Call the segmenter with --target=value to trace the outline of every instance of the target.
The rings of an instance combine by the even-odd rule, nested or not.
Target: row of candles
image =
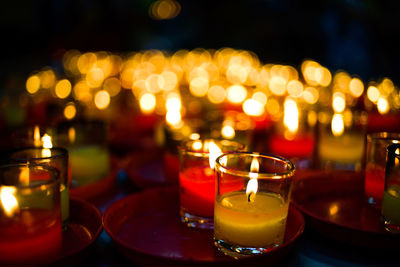
[[[374,156],[368,156],[376,150],[369,142],[366,150],[364,141],[367,130],[384,129],[399,125],[400,117],[395,114],[400,107],[400,94],[388,77],[377,83],[371,83],[365,91],[363,81],[342,71],[332,75],[328,69],[311,60],[303,61],[300,74],[293,66],[267,64],[263,66],[254,53],[226,48],[214,51],[198,49],[191,51],[182,50],[172,54],[154,50],[137,53],[124,57],[106,52],[84,53],[68,50],[63,59],[64,77],[60,77],[50,68],[30,75],[26,82],[26,88],[33,101],[55,99],[63,112],[63,118],[70,121],[58,124],[54,133],[50,133],[58,146],[65,147],[68,151],[51,147],[38,139],[41,135],[38,129],[30,133],[35,148],[20,157],[30,162],[49,165],[58,173],[61,209],[60,217],[65,227],[68,216],[68,196],[72,188],[93,184],[110,173],[110,157],[104,143],[107,139],[98,125],[88,131],[77,124],[75,118],[83,116],[95,116],[114,127],[112,134],[119,139],[132,139],[129,134],[122,138],[118,130],[125,127],[135,135],[147,126],[157,135],[156,141],[166,149],[164,160],[166,178],[180,185],[181,219],[188,227],[214,228],[216,245],[228,255],[262,253],[282,243],[290,196],[290,188],[295,164],[298,169],[315,167],[314,160],[320,161],[318,167],[325,168],[360,170],[367,165],[365,190],[370,202],[380,206],[381,197],[386,195],[383,207],[389,226],[398,224],[398,180],[393,178],[389,188],[384,189],[382,170],[388,159],[380,160],[379,169]],[[14,237],[8,234],[20,218],[27,229],[44,237],[44,231],[31,227],[35,222],[21,210],[9,207],[10,203],[23,203],[25,198],[15,194],[20,188],[1,182],[2,215],[1,222],[8,243]],[[18,260],[17,252],[12,253],[0,244],[0,259]],[[29,242],[28,236],[18,236],[16,246],[37,245],[36,241]],[[397,142],[398,137],[385,135],[386,145],[379,149],[385,156],[387,144]],[[62,168],[49,159],[66,157]],[[126,105],[134,111],[134,120],[127,120]],[[396,170],[399,164],[395,150],[392,170]],[[26,172],[20,171],[18,181],[36,180],[23,178]],[[377,120],[372,120],[374,106],[380,114]],[[273,156],[245,150],[273,153],[281,156]],[[81,105],[85,107],[85,114],[79,114]],[[268,144],[259,147],[260,138]],[[41,254],[32,249],[32,256]],[[33,165],[20,168],[37,168]],[[161,124],[154,124],[163,117]],[[33,204],[37,201],[27,199]],[[364,162],[365,153],[368,160]]]
[[[110,169],[110,159],[108,149],[95,137],[101,135],[103,123],[94,122],[87,123],[61,124],[55,132],[49,131],[43,134],[38,126],[16,133],[13,137],[15,148],[8,153],[5,165],[0,166],[0,264],[8,266],[35,265],[47,264],[58,259],[62,252],[63,234],[68,228],[70,210],[69,205],[70,194],[77,188],[90,186],[109,175]]]

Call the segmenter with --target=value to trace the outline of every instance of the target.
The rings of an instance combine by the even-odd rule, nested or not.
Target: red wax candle
[[[288,158],[297,157],[305,158],[306,157],[311,157],[314,150],[315,145],[315,141],[313,137],[309,135],[296,135],[293,140],[288,140],[283,136],[275,135],[271,137],[269,142],[269,146],[272,153],[280,155]]]
[[[365,178],[365,182],[364,187],[367,198],[372,198],[375,203],[380,204],[382,201],[383,194],[385,181],[385,171],[383,167],[377,166],[368,166],[366,167]]]
[[[214,213],[215,187],[215,179],[214,172],[211,168],[202,166],[200,167],[193,167],[186,169],[186,171],[179,173],[180,191],[180,196],[181,206],[185,208],[189,212],[201,216],[208,217],[212,217]]]
[[[12,218],[3,218],[0,222],[0,265],[36,265],[49,263],[53,260],[57,258],[60,252],[62,244],[62,234],[61,217],[53,211],[34,209],[28,210],[21,210],[20,213]]]

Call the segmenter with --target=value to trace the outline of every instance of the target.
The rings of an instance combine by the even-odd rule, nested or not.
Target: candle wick
[[[251,191],[248,195],[248,202],[251,202],[251,199],[252,193]]]

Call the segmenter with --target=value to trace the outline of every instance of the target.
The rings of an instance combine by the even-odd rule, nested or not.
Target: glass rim
[[[58,151],[59,153],[52,155],[48,157],[13,157],[14,154],[22,151],[29,150],[38,150],[47,149],[43,147],[22,147],[24,148],[20,148],[12,150],[11,153],[10,159],[12,160],[19,161],[26,161],[31,160],[29,161],[36,160],[38,161],[43,160],[49,160],[53,159],[58,158],[68,157],[68,153],[67,149],[60,147],[56,147],[48,148],[49,150],[54,151]]]
[[[197,141],[201,141],[203,145],[205,141],[215,141],[219,143],[222,142],[229,142],[229,145],[225,145],[227,146],[231,145],[233,146],[237,146],[237,150],[236,148],[235,151],[243,151],[248,147],[244,144],[237,141],[225,139],[205,138],[207,139],[202,139],[192,140],[190,139],[182,141],[178,146],[178,151],[182,154],[194,156],[199,157],[208,157],[210,152],[198,151],[186,147],[187,144],[196,142]],[[231,150],[225,151],[225,152],[221,149],[222,153],[225,153],[234,152]]]
[[[30,169],[32,168],[41,167],[45,170],[50,174],[50,179],[48,180],[44,180],[39,183],[35,184],[29,183],[28,185],[16,184],[4,184],[0,181],[0,187],[4,186],[8,186],[17,188],[19,190],[26,190],[43,191],[54,186],[58,184],[60,184],[60,180],[59,171],[55,168],[46,164],[23,163],[15,163],[17,164],[12,164],[0,165],[0,171],[1,169],[12,168],[17,168],[26,167]]]
[[[238,156],[247,156],[267,158],[283,162],[289,166],[289,169],[284,172],[270,173],[258,173],[257,179],[269,178],[276,179],[280,178],[283,179],[293,176],[295,171],[295,165],[289,160],[283,157],[277,155],[265,153],[251,152],[228,152],[230,153],[225,153],[216,158],[215,169],[217,171],[221,171],[228,174],[236,176],[245,177],[249,177],[250,171],[242,171],[223,166],[220,162],[221,158],[233,155]]]
[[[399,140],[399,144],[400,142],[400,133],[396,132],[391,132],[383,131],[381,132],[374,132],[367,134],[367,139],[387,140],[393,140],[391,141]]]

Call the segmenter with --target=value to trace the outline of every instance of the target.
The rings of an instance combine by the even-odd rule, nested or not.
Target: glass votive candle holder
[[[75,121],[68,121],[61,123],[57,126],[57,136],[56,141],[58,145],[64,147],[68,150],[71,169],[71,187],[77,187],[91,184],[108,176],[110,172],[110,157],[107,145],[107,131],[105,122],[98,120],[77,120]]]
[[[235,257],[262,254],[283,243],[289,206],[292,180],[295,168],[292,162],[279,156],[249,152],[223,154],[216,159],[216,172],[217,182],[214,217],[214,243],[225,254]]]
[[[318,121],[319,125],[318,130],[318,142],[317,147],[319,164],[321,169],[330,170],[334,169],[339,170],[348,170],[361,171],[364,161],[365,140],[366,132],[367,114],[363,111],[352,111],[349,109],[341,113],[332,113],[321,111],[318,115]]]
[[[371,133],[367,135],[366,155],[365,172],[365,179],[364,188],[366,198],[369,203],[376,207],[380,209],[381,205],[385,182],[385,171],[387,155],[387,149],[389,145],[396,143],[400,143],[400,133],[377,132],[375,133]]]
[[[10,159],[11,163],[20,163],[41,164],[48,165],[56,169],[59,173],[60,185],[61,216],[63,224],[63,228],[65,231],[68,225],[69,213],[69,183],[70,185],[68,153],[66,149],[57,147],[51,148],[46,148],[30,147],[28,148],[21,148],[13,150],[10,155]]]
[[[222,152],[240,151],[244,151],[246,147],[242,144],[237,142],[226,140],[202,139],[204,140],[192,140],[183,142],[179,147],[180,166],[179,175],[180,212],[181,221],[190,227],[209,229],[213,227],[214,204],[215,196],[215,178],[214,169],[216,157],[222,154]]]
[[[385,174],[385,184],[382,203],[382,217],[385,229],[390,232],[400,234],[400,144],[391,144],[387,150],[388,156]]]
[[[62,228],[60,208],[60,188],[58,171],[47,165],[24,164],[0,165],[0,266],[37,266],[49,263],[58,258],[62,245]]]

